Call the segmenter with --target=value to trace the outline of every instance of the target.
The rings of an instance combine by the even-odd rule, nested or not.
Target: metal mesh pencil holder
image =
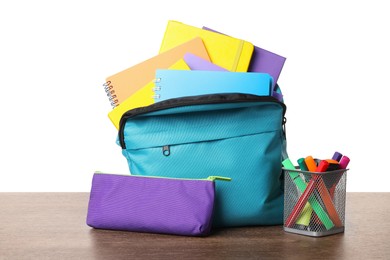
[[[318,237],[344,232],[345,216],[346,187],[347,169],[343,169],[319,173],[298,170],[291,170],[283,168],[284,172],[285,184],[284,209],[284,231],[304,235]]]

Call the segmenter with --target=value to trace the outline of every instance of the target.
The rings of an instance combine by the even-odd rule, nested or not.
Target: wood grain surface
[[[245,227],[235,228],[227,228],[216,230],[208,237],[188,237],[169,235],[101,230],[92,229],[86,225],[86,218],[89,193],[0,193],[0,259],[178,259],[324,259],[390,259],[390,224],[389,220],[390,208],[390,193],[347,193],[345,227],[345,232],[325,237],[316,238],[284,232],[282,226]]]

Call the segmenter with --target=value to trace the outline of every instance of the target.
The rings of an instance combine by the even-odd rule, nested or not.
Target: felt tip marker
[[[307,167],[310,172],[316,172],[317,165],[313,157],[311,156],[307,156],[305,159],[305,163]]]
[[[329,165],[329,164],[326,160],[322,160],[319,164],[316,169],[316,172],[325,172],[327,169]]]
[[[346,169],[350,161],[349,157],[345,156],[343,156],[340,161],[340,168],[342,169]]]
[[[343,155],[340,153],[336,151],[332,157],[333,160],[340,161],[340,159],[341,159]]]
[[[309,202],[307,202],[299,217],[296,222],[297,225],[300,226],[309,226],[311,217],[313,210]],[[297,160],[300,170],[304,171],[308,171],[307,167],[305,163],[304,158],[301,158]],[[308,175],[304,175],[306,181],[309,181]]]
[[[334,159],[326,159],[326,160],[328,163],[339,164],[339,161],[338,161]]]
[[[308,169],[306,165],[305,160],[304,158],[301,158],[297,160],[297,162],[300,168],[300,170],[304,171],[308,171]]]
[[[330,189],[328,190],[331,196],[333,200],[335,195],[336,190],[336,186],[337,186],[344,172],[342,172],[338,174],[337,177],[333,179],[333,183]],[[339,169],[346,169],[348,165],[350,160],[349,157],[348,157],[344,155],[341,159],[339,163]]]
[[[295,166],[294,166],[289,158],[285,159],[283,162],[282,160],[282,166],[283,164],[284,168],[291,170],[295,170]]]
[[[338,170],[340,169],[340,165],[337,163],[338,164],[334,163],[329,163],[329,165],[327,169],[327,171],[331,171]]]

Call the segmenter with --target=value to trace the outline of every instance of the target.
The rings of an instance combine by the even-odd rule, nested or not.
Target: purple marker
[[[340,153],[336,151],[333,156],[332,159],[340,162],[341,159],[343,155]]]

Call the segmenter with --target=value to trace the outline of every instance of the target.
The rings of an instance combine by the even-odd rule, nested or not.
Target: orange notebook
[[[104,87],[110,102],[113,107],[117,106],[127,98],[154,79],[156,69],[166,69],[168,68],[180,59],[183,58],[186,53],[191,53],[209,61],[210,59],[206,49],[201,38],[197,37],[169,50],[131,67],[107,78]]]

